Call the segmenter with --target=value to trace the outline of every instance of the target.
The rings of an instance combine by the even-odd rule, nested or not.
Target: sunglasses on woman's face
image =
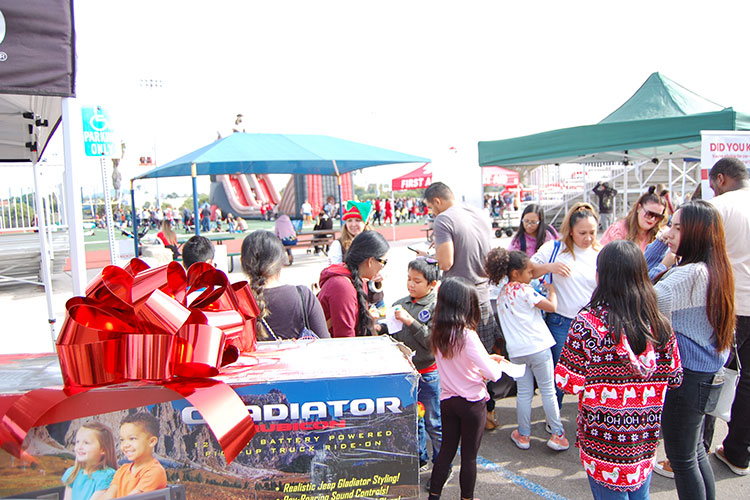
[[[643,207],[642,208],[644,216],[645,217],[649,219],[655,219],[659,220],[663,218],[665,214],[662,214],[648,210]]]
[[[384,268],[387,264],[387,259],[381,258],[375,258],[375,260],[377,260]]]

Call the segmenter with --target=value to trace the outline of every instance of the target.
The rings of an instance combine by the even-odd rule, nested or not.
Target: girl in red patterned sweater
[[[555,371],[556,384],[564,391],[579,395],[577,445],[595,499],[647,499],[659,434],[662,409],[667,388],[679,386],[683,375],[674,334],[668,321],[658,310],[656,296],[647,274],[646,262],[638,246],[628,240],[617,240],[604,247],[597,258],[598,284],[588,305],[581,310],[571,324],[569,335]]]

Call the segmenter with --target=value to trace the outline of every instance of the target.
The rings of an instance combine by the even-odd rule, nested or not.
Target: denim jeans
[[[555,435],[561,435],[563,431],[559,408],[555,395],[554,366],[550,349],[545,349],[540,352],[526,356],[512,357],[511,361],[518,364],[526,364],[526,370],[523,376],[516,379],[517,385],[517,416],[519,433],[524,436],[529,436],[531,429],[531,406],[534,393],[534,379],[536,379],[540,392],[547,421]]]
[[[594,500],[648,500],[650,497],[649,492],[652,473],[650,473],[640,488],[634,491],[623,491],[613,490],[598,482],[589,476],[588,477]]]
[[[551,349],[554,366],[556,365],[560,358],[562,350],[565,344],[570,326],[572,322],[572,318],[568,318],[555,313],[548,313],[547,315],[546,322],[555,341],[555,345]],[[561,408],[564,392],[557,388],[556,390],[558,406]]]
[[[436,370],[428,373],[421,374],[418,386],[418,401],[424,405],[425,411],[424,418],[419,420],[418,431],[418,436],[420,463],[425,463],[429,461],[429,456],[426,445],[426,437],[428,433],[432,444],[432,456],[433,464],[436,459],[439,452],[442,439],[442,427],[440,407],[440,381],[437,369]]]
[[[696,372],[683,368],[683,380],[680,387],[667,390],[662,417],[662,433],[666,454],[674,473],[675,485],[680,499],[714,500],[715,496],[715,487],[713,471],[709,462],[702,440],[702,427],[705,414],[703,410],[707,396],[707,386],[713,379],[714,373]]]

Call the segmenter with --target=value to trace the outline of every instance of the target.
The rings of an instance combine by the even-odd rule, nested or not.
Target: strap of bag
[[[738,347],[735,339],[733,343],[732,347],[734,351],[734,358],[736,362],[737,367],[737,371],[740,375],[742,372],[742,366],[741,361],[739,356]],[[735,382],[736,386],[739,382],[739,376]]]
[[[278,341],[279,339],[275,334],[264,318],[261,318],[261,322],[264,327],[271,336],[273,339]]]
[[[300,285],[298,285],[295,287],[301,300],[302,306],[302,310],[304,325],[308,330],[310,330],[307,313],[306,309],[306,305],[305,301],[304,296],[300,288]]]
[[[559,240],[555,240],[553,246],[553,250],[548,263],[553,263],[555,262],[561,246],[561,241]],[[552,283],[553,281],[553,273],[549,272],[548,275],[549,276],[548,283]]]

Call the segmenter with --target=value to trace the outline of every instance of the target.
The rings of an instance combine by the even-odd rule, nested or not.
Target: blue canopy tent
[[[332,137],[319,135],[234,133],[143,174],[131,180],[131,199],[135,215],[135,204],[133,182],[138,179],[168,177],[191,176],[193,181],[193,205],[195,220],[195,233],[199,234],[197,194],[197,175],[245,174],[304,174],[337,175],[368,167],[391,164],[431,162],[429,159]],[[137,227],[133,216],[136,254],[137,250]],[[339,200],[341,203],[341,187],[339,181]]]

